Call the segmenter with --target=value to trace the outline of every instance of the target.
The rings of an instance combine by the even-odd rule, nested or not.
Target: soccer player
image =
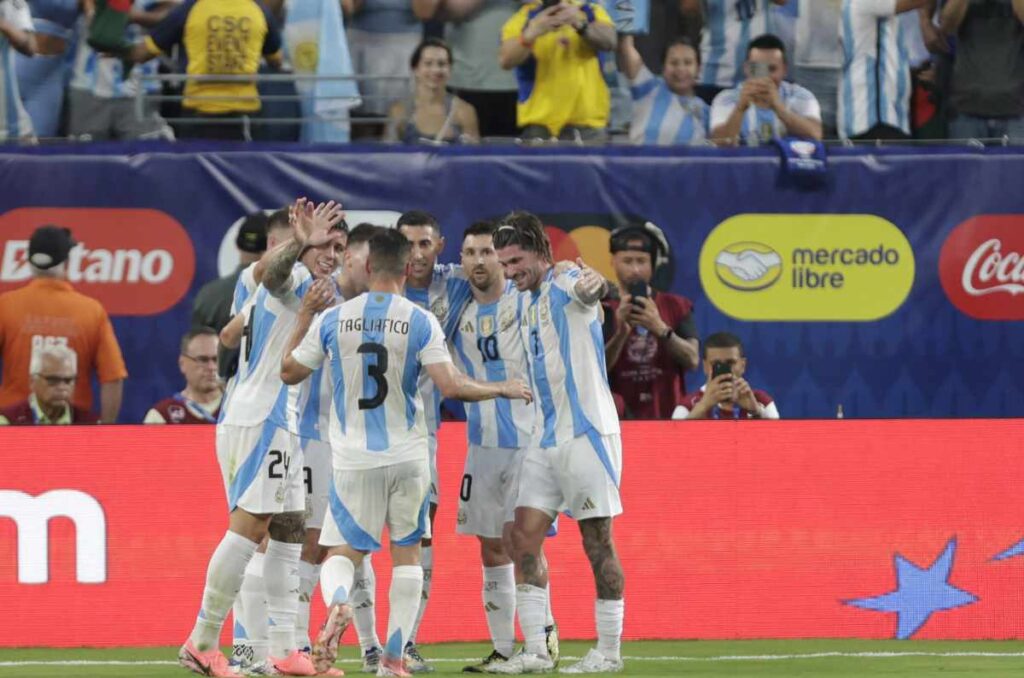
[[[277,248],[268,259],[262,282],[244,312],[239,371],[226,397],[216,434],[217,455],[224,478],[230,513],[229,528],[210,560],[200,612],[190,636],[179,652],[179,664],[198,674],[223,677],[237,676],[217,646],[221,626],[240,589],[245,569],[264,536],[270,536],[263,567],[268,609],[269,666],[274,672],[290,675],[308,675],[313,668],[310,657],[296,650],[294,634],[297,601],[297,563],[301,549],[305,501],[301,481],[301,452],[287,430],[272,423],[275,411],[285,411],[288,393],[278,378],[278,367],[301,300],[316,277],[329,277],[334,271],[344,238],[340,211],[320,227],[306,230],[296,225],[292,239]]]
[[[329,499],[330,512],[320,542],[330,550],[321,571],[321,587],[329,614],[313,648],[318,670],[330,668],[336,659],[338,641],[353,616],[349,600],[358,564],[366,553],[378,550],[383,526],[388,525],[393,566],[386,648],[376,675],[409,676],[402,653],[421,598],[423,572],[420,563],[420,540],[431,535],[427,517],[430,479],[425,413],[418,382],[421,371],[426,371],[444,396],[475,402],[498,397],[531,399],[531,392],[517,378],[493,384],[475,381],[454,369],[438,320],[402,296],[409,268],[410,243],[398,232],[388,229],[371,237],[369,261],[370,291],[315,318],[303,308],[289,345],[297,347],[285,355],[280,371],[284,383],[299,383],[328,360],[333,387],[330,435],[334,457],[334,476]]]
[[[617,414],[607,381],[599,305],[608,283],[590,268],[554,272],[550,244],[539,218],[527,212],[513,212],[501,221],[493,241],[506,277],[512,280],[520,292],[520,332],[526,348],[531,380],[539,403],[538,442],[527,451],[522,467],[511,538],[518,578],[516,605],[525,642],[524,650],[492,670],[497,673],[517,674],[548,671],[554,667],[544,641],[547,569],[540,556],[545,533],[563,505],[579,523],[585,552],[594,572],[597,594],[595,610],[598,645],[579,662],[560,671],[564,673],[601,673],[622,671],[620,648],[623,613],[623,573],[612,538],[612,518],[622,512],[618,486],[621,473],[621,446]]]
[[[422,211],[414,210],[402,214],[395,227],[410,241],[412,248],[409,274],[405,289],[406,297],[435,316],[441,325],[446,337],[453,337],[459,317],[471,297],[470,287],[460,266],[454,265],[439,265],[435,262],[446,244],[436,217]],[[436,387],[424,373],[420,381],[421,393],[425,406],[429,439],[431,478],[429,518],[432,526],[438,503],[439,489],[436,459],[437,451],[437,431],[440,425],[441,398]],[[421,656],[416,646],[417,634],[428,604],[433,572],[433,553],[431,539],[425,538],[422,545],[422,564],[424,572],[423,598],[406,649],[406,660],[413,673],[434,671],[433,667]]]
[[[510,533],[521,463],[534,428],[534,408],[525,403],[497,400],[468,405],[468,450],[460,493],[457,532],[477,536],[480,540],[483,569],[483,604],[494,649],[482,662],[463,668],[466,673],[486,673],[512,656],[515,642],[515,576],[507,540]],[[460,260],[472,288],[473,299],[462,314],[452,340],[459,366],[468,376],[488,381],[500,381],[511,375],[526,375],[528,371],[524,347],[519,334],[518,301],[519,293],[512,282],[505,279],[493,245],[495,226],[492,222],[477,222],[465,230]],[[557,662],[557,637],[549,604],[546,628],[549,654]]]

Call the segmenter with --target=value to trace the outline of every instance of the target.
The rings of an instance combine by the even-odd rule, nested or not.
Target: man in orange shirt
[[[0,377],[0,408],[25,400],[30,395],[29,367],[34,349],[50,345],[62,345],[73,349],[78,356],[76,381],[72,402],[77,408],[92,411],[91,373],[96,371],[100,385],[100,417],[102,422],[115,423],[121,406],[124,380],[128,374],[107,313],[98,301],[75,291],[66,279],[66,260],[75,243],[69,229],[53,226],[42,226],[31,235],[28,254],[34,280],[23,287],[0,295],[0,353],[3,365]]]

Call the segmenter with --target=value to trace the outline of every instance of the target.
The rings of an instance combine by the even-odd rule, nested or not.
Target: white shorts
[[[324,523],[328,501],[328,490],[332,477],[332,452],[329,442],[311,439],[302,439],[304,460],[303,473],[303,485],[306,497],[306,517],[305,524],[307,529],[321,529]]]
[[[437,463],[437,454],[438,446],[437,431],[428,434],[428,444],[430,475],[430,481],[429,502],[434,505],[439,504],[439,477]]]
[[[621,478],[622,462],[621,438],[619,434],[601,435],[591,429],[587,434],[572,439],[569,443],[553,448],[532,448],[527,451],[520,476],[516,507],[537,508],[554,518],[560,510],[565,510],[577,521],[591,518],[610,517],[623,513],[618,486]]]
[[[430,475],[427,460],[406,462],[374,469],[334,471],[328,498],[329,509],[321,533],[320,544],[329,547],[346,544],[359,551],[370,552],[379,550],[383,527],[388,526],[391,545],[411,546],[431,536],[428,516]]]
[[[216,451],[224,482],[230,511],[239,508],[256,515],[301,511],[305,509],[305,495],[302,481],[303,469],[302,451],[293,434],[268,422],[259,426],[238,426],[219,424],[216,428]]]
[[[518,486],[518,478],[526,448],[511,449],[507,448],[486,447],[470,444],[468,450],[459,496],[460,500],[457,518],[457,533],[499,539],[502,535],[504,523],[512,521]]]

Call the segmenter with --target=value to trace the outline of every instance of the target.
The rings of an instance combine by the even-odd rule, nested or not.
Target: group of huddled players
[[[270,224],[267,255],[241,273],[235,294],[232,320],[220,335],[225,347],[240,347],[239,369],[229,383],[215,438],[229,506],[229,527],[210,559],[202,602],[194,628],[179,654],[180,665],[202,675],[343,675],[335,666],[341,633],[354,621],[362,650],[364,671],[392,677],[434,670],[416,649],[416,635],[428,601],[433,564],[430,529],[437,504],[437,438],[442,398],[466,401],[468,449],[458,511],[458,532],[479,537],[483,570],[483,606],[494,648],[489,657],[463,670],[478,673],[541,673],[554,670],[560,657],[542,546],[562,511],[577,521],[595,578],[597,647],[562,673],[621,672],[623,574],[612,536],[612,519],[622,511],[618,487],[623,464],[618,419],[606,378],[600,303],[608,284],[581,261],[555,263],[541,220],[527,212],[513,212],[496,223],[476,222],[464,231],[460,265],[435,263],[445,243],[437,220],[422,211],[405,212],[393,229],[362,223],[349,231],[339,204],[299,201],[290,208],[288,223]],[[375,630],[373,554],[386,525],[393,568],[387,631],[382,643]],[[326,622],[310,642],[308,607],[318,580],[328,612]],[[217,647],[223,622],[234,605],[234,647],[230,662]],[[516,652],[515,619],[517,612],[524,643]]]

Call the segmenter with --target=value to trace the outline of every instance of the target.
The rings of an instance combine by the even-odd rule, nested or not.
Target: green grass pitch
[[[624,643],[623,652],[626,662],[624,676],[980,676],[1011,676],[1024,674],[1024,641],[985,641],[963,642],[935,641],[785,640],[764,641],[652,641]],[[113,649],[109,650],[32,648],[28,649],[0,649],[0,677],[37,678],[185,678],[190,675],[174,663],[177,648]],[[435,675],[457,675],[465,664],[483,657],[490,648],[482,644],[423,645],[420,650],[437,668]],[[354,646],[342,647],[339,665],[350,675],[361,675]],[[563,666],[583,654],[592,643],[562,642]]]

